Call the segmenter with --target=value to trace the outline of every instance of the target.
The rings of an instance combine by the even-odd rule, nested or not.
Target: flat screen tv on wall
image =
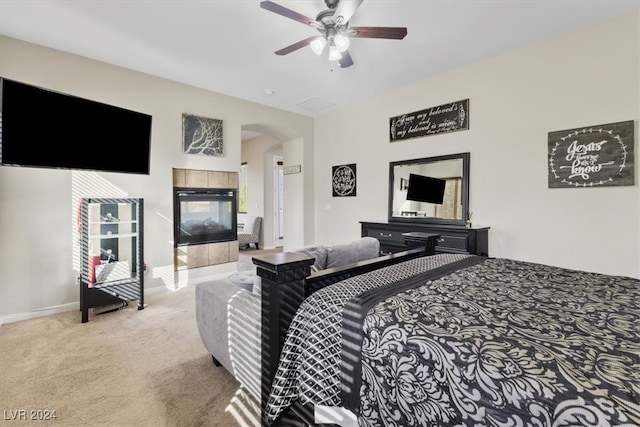
[[[151,116],[146,114],[33,86],[4,78],[0,78],[0,165],[47,168],[87,170],[137,174],[150,174]]]

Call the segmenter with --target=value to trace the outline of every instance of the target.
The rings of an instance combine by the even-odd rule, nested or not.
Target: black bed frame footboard
[[[424,246],[418,246],[415,238],[406,244],[412,249],[336,268],[327,269],[311,274],[311,265],[315,263],[315,258],[297,253],[279,253],[253,257],[253,262],[256,266],[257,273],[261,280],[262,312],[262,350],[261,408],[263,411],[266,406],[288,328],[298,308],[304,299],[315,291],[342,280],[387,266],[434,253],[434,239],[432,235],[423,240]],[[294,406],[272,425],[300,426],[313,425],[313,408],[309,406]],[[262,425],[268,425],[262,412]]]

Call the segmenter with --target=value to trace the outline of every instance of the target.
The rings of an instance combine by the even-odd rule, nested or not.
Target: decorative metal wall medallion
[[[337,197],[356,196],[356,164],[350,164],[346,165],[334,166],[332,169],[332,180],[333,196]]]

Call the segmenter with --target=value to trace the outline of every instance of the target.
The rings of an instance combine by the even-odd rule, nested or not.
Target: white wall
[[[289,174],[284,175],[284,185],[285,189],[284,206],[284,250],[288,251],[297,249],[313,242],[312,239],[305,240],[305,236],[309,236],[305,231],[307,222],[311,220],[306,216],[301,216],[296,213],[304,211],[305,195],[312,195],[314,192],[304,192],[305,181],[314,176],[307,171],[309,163],[304,163],[304,144],[299,140],[292,140],[284,143],[283,148],[284,168],[301,164],[301,173]]]
[[[318,243],[330,243],[348,240],[360,236],[360,221],[387,221],[388,164],[393,161],[470,151],[470,206],[475,226],[490,226],[489,251],[491,256],[504,257],[591,271],[640,277],[640,202],[638,156],[638,125],[640,110],[640,14],[636,12],[532,45],[404,88],[316,119],[315,134],[315,178],[316,234]],[[635,119],[636,182],[634,186],[593,188],[549,189],[547,181],[547,132]],[[470,130],[388,143],[389,118],[466,98],[470,98]],[[333,198],[331,192],[331,166],[357,163],[357,197]]]
[[[145,258],[148,268],[145,278],[146,289],[174,287],[173,254],[172,168],[239,171],[241,160],[241,129],[243,125],[270,126],[300,140],[312,150],[313,142],[313,120],[307,117],[274,109],[193,87],[4,37],[0,37],[0,76],[74,95],[146,113],[153,116],[152,133],[151,174],[143,176],[137,175],[8,167],[0,167],[0,321],[7,322],[77,306],[79,300],[77,246],[74,217],[79,197],[116,195],[145,198]],[[183,112],[224,120],[225,157],[206,157],[183,154],[181,145],[182,129],[181,116]],[[223,265],[190,270],[187,276],[196,277],[220,273],[235,266]],[[47,138],[46,129],[38,129],[36,121],[32,130]],[[104,148],[87,146],[89,152],[100,153]],[[305,209],[314,217],[311,208],[306,205]]]
[[[267,135],[263,135],[242,142],[242,148],[241,161],[247,163],[247,214],[252,215],[259,216],[263,218],[261,229],[260,247],[269,248],[273,247],[273,215],[270,206],[274,203],[270,200],[271,194],[269,191],[273,174],[270,167],[265,169],[265,153],[270,152],[274,155],[282,155],[282,143],[271,136]],[[244,215],[239,214],[239,222],[243,222]]]
[[[274,156],[281,160],[282,154],[282,145],[277,145],[269,148],[268,150],[264,151],[261,159],[263,171],[263,186],[264,192],[263,197],[264,203],[265,219],[263,222],[264,239],[263,247],[270,249],[274,247],[274,236],[276,232],[274,224],[275,209],[275,185],[276,175],[274,167]]]

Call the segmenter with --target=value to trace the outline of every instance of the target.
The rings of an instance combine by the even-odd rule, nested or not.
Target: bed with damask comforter
[[[320,290],[303,301],[288,331],[264,414],[268,422],[273,422],[294,403],[344,407],[356,414],[359,426],[477,426],[481,425],[502,426],[640,426],[640,280],[578,271],[506,259],[490,259],[468,255],[442,254],[419,258],[356,276]]]

